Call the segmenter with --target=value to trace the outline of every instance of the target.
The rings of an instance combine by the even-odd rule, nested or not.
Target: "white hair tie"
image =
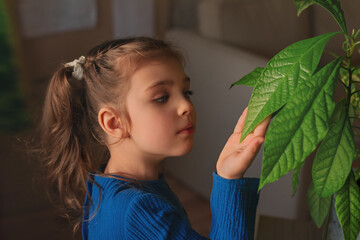
[[[67,63],[63,66],[68,67],[73,67],[73,70],[72,75],[75,79],[80,80],[83,78],[83,73],[82,64],[84,64],[86,59],[84,58],[86,57],[82,56],[78,59],[75,59],[74,61]]]

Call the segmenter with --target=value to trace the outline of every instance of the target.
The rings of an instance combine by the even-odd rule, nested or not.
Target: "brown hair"
[[[60,67],[53,76],[48,87],[44,105],[41,126],[41,150],[43,163],[45,167],[48,179],[59,199],[60,206],[69,219],[75,220],[74,231],[80,225],[82,213],[82,205],[85,193],[87,193],[86,180],[92,181],[89,176],[90,172],[97,171],[101,162],[107,162],[109,154],[106,146],[105,135],[98,122],[98,113],[102,105],[112,105],[122,116],[126,118],[129,125],[132,125],[126,110],[125,99],[129,86],[129,79],[140,66],[150,60],[160,60],[167,57],[177,58],[183,64],[183,57],[176,49],[163,41],[144,37],[117,40],[108,41],[90,50],[81,66],[83,73],[83,78],[79,80],[72,77],[73,67]],[[104,153],[100,157],[99,152]]]

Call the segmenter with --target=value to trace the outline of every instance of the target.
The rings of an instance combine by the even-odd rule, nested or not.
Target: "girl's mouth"
[[[178,131],[178,134],[193,134],[194,132],[194,128],[192,124],[189,124],[182,129],[183,130]]]

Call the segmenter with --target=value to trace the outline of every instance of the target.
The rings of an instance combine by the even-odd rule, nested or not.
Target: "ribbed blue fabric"
[[[87,195],[84,206],[84,214],[82,226],[83,239],[87,240],[100,239],[141,239],[157,240],[166,239],[174,240],[181,239],[207,239],[194,231],[191,227],[186,213],[178,199],[169,187],[164,177],[154,181],[137,181],[142,184],[131,183],[127,181],[96,175],[92,177],[101,188],[101,194],[96,184],[87,183],[88,190],[93,202],[91,205]],[[212,224],[210,238],[223,240],[232,239],[253,239],[256,209],[258,201],[257,187],[258,189],[259,179],[245,179],[232,180],[224,179],[213,172],[213,187],[211,196]]]
[[[221,177],[214,173],[213,174],[213,187],[210,200],[212,215],[212,226],[210,234],[210,239],[254,239],[254,230],[257,206],[259,197],[257,193],[259,183],[259,179],[253,178],[246,178],[230,180]]]

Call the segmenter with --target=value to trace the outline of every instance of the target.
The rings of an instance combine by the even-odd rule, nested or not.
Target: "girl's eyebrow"
[[[159,86],[168,85],[172,85],[175,83],[171,80],[161,80],[156,82],[148,88],[145,90],[148,91]],[[185,83],[190,82],[190,79],[187,75],[184,79],[184,81]]]

